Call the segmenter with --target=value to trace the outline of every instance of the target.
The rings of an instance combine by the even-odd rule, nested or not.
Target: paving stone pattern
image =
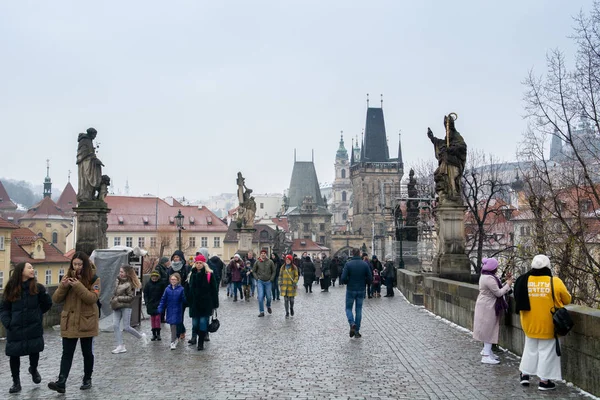
[[[363,310],[362,339],[351,339],[345,313],[345,287],[335,287],[325,294],[315,287],[310,295],[300,287],[295,307],[296,315],[286,320],[283,301],[273,301],[273,314],[258,319],[257,299],[234,303],[221,288],[219,316],[221,327],[211,338],[204,352],[182,343],[176,350],[169,350],[169,325],[163,325],[163,341],[143,345],[130,335],[124,334],[128,353],[113,355],[114,338],[112,333],[102,333],[96,338],[94,348],[96,358],[92,390],[79,391],[83,370],[81,353],[78,347],[65,395],[60,395],[47,389],[47,383],[58,375],[61,351],[59,332],[48,329],[45,335],[46,349],[41,355],[39,370],[43,379],[40,385],[33,384],[27,371],[28,359],[22,358],[21,369],[22,393],[15,395],[8,394],[11,381],[8,357],[0,357],[0,398],[43,399],[51,398],[82,399],[232,399],[241,400],[266,399],[352,399],[499,399],[584,398],[579,392],[560,383],[555,391],[542,393],[537,388],[537,378],[532,378],[532,385],[526,389],[518,384],[518,358],[509,354],[501,354],[501,365],[481,365],[480,360],[481,345],[467,334],[437,319],[423,309],[410,305],[398,294],[392,298],[366,299]],[[140,329],[150,335],[150,321],[144,320]],[[186,324],[189,336],[191,323],[188,317]],[[0,349],[4,353],[4,341]]]

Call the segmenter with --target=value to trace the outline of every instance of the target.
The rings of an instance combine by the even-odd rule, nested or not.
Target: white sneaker
[[[147,335],[144,333],[141,334],[141,339],[144,345],[147,345],[149,342]]]
[[[170,348],[171,350],[175,350],[177,346],[177,341],[173,342],[172,341]]]
[[[114,354],[118,354],[127,352],[127,351],[124,345],[119,345],[111,352]]]
[[[499,360],[499,357],[495,354],[492,352],[490,355],[490,357],[496,360]],[[484,352],[485,351],[481,350],[480,355],[485,356]]]
[[[500,362],[500,361],[489,356],[483,356],[481,360],[482,363],[487,364],[499,364]]]

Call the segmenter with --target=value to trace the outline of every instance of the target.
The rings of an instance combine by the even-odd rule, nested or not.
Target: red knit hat
[[[293,256],[288,254],[286,257],[287,260],[288,258],[291,262],[293,260]]]
[[[205,259],[204,255],[200,254],[198,255],[194,258],[195,263],[196,262],[206,262],[206,257]]]

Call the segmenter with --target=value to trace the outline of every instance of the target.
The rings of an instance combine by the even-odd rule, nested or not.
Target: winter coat
[[[297,284],[299,277],[297,268],[292,265],[288,269],[285,264],[280,268],[279,278],[280,290],[281,296],[288,297],[295,297],[297,293]]]
[[[218,282],[214,273],[214,272],[210,274],[210,282],[208,279],[209,273],[208,275],[203,267],[199,272],[196,268],[192,268],[192,272],[185,292],[189,310],[189,314],[191,318],[206,317],[211,315],[214,309],[219,308],[218,291]]]
[[[382,277],[384,277],[386,281],[386,283],[388,282],[392,282],[396,280],[397,273],[396,269],[391,261],[387,261],[385,265],[385,267],[382,273]],[[388,281],[388,279],[390,280],[392,281]]]
[[[135,290],[133,287],[132,283],[129,279],[125,279],[117,278],[113,295],[110,301],[111,309],[116,310],[124,308],[132,308],[132,303],[135,297]]]
[[[157,310],[166,287],[160,279],[155,282],[151,280],[147,282],[143,289],[143,293],[144,299],[147,309],[147,313],[150,315],[157,315],[158,311]]]
[[[3,301],[0,307],[0,320],[6,329],[7,335],[7,342],[5,348],[5,352],[7,356],[15,356],[19,357],[40,352],[44,350],[43,328],[42,322],[43,318],[43,313],[47,312],[52,306],[52,301],[43,285],[37,283],[38,294],[32,296],[29,292],[29,288],[30,280],[22,283],[21,294],[21,298],[13,302]]]
[[[99,330],[99,316],[97,304],[101,287],[101,280],[96,276],[89,288],[85,287],[80,281],[75,282],[72,286],[59,284],[52,297],[53,303],[64,303],[60,321],[61,335],[64,338],[84,338],[98,336]]]
[[[333,259],[332,260],[330,264],[330,276],[332,280],[333,280],[337,279],[340,273],[340,271],[341,261],[337,257]]]
[[[180,284],[185,287],[187,283],[187,279],[191,269],[189,265],[186,264],[184,253],[180,250],[176,250],[173,254],[171,258],[171,265],[168,270],[169,277],[176,272],[181,276]],[[178,268],[177,264],[173,260],[175,255],[179,256],[182,264],[181,268]]]
[[[347,284],[346,291],[361,291],[365,293],[366,285],[372,283],[372,270],[369,264],[361,259],[360,257],[356,256],[347,261],[344,267],[342,274],[341,281]]]
[[[166,288],[160,301],[157,311],[158,314],[162,314],[163,310],[166,310],[166,322],[171,325],[181,324],[183,321],[183,314],[184,304],[186,300],[183,286],[177,284],[174,288],[171,284]]]
[[[315,268],[315,280],[317,280],[321,278],[322,270],[322,263],[320,259],[316,258],[315,259],[313,262],[313,264]]]
[[[160,276],[159,281],[166,287],[169,283],[169,268],[167,267],[163,264],[159,263],[155,268],[155,272],[156,270],[158,272]]]
[[[373,270],[374,269],[377,269],[380,274],[383,269],[383,266],[381,262],[376,258],[374,260],[373,258],[371,262]]]
[[[326,258],[322,260],[322,273],[325,278],[329,278],[331,275],[331,261],[327,256]]]
[[[227,268],[227,272],[231,275],[231,282],[241,282],[242,280],[242,271],[246,268],[245,265],[244,261],[240,258],[236,263],[235,259],[232,259],[229,264]]]
[[[275,267],[275,275],[273,279],[273,282],[277,282],[279,281],[280,267],[282,266],[281,261],[277,256],[275,259],[270,258],[273,262]]]
[[[491,275],[481,275],[479,282],[479,294],[475,305],[473,331],[473,339],[487,343],[498,343],[500,315],[496,315],[495,307],[496,299],[503,296],[510,290],[510,286],[506,284],[500,289],[495,277]]]
[[[311,261],[307,258],[302,262],[303,270],[304,284],[308,284],[312,283],[315,279],[315,266],[312,261]]]
[[[264,260],[258,259],[254,264],[252,268],[252,274],[255,279],[260,280],[264,282],[273,281],[274,277],[275,277],[276,269],[275,265],[271,259],[267,258]]]

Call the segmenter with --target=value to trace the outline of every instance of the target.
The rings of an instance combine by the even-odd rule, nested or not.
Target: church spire
[[[343,135],[343,131],[341,131],[339,146],[339,147],[336,154],[336,159],[343,159],[347,160],[348,158],[347,150],[346,149],[344,143]]]
[[[48,159],[46,160],[47,164],[47,175],[44,181],[44,187],[43,198],[47,197],[51,198],[51,188],[52,184],[51,179],[49,175],[49,164],[50,160]]]
[[[398,157],[398,168],[403,170],[403,159],[402,155],[401,136],[401,131],[399,131],[399,138]]]

